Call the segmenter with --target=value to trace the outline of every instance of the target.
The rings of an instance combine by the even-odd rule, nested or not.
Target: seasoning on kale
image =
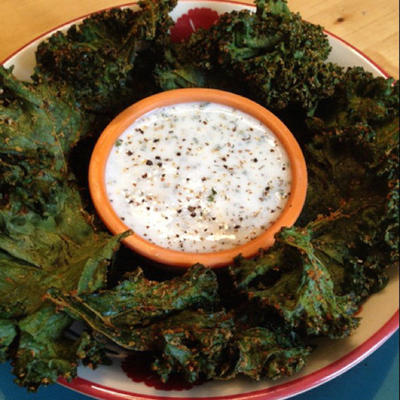
[[[254,327],[239,333],[236,340],[239,352],[239,358],[236,367],[236,373],[246,375],[254,379],[258,380],[265,377],[275,380],[284,376],[290,376],[302,369],[306,362],[307,357],[311,351],[311,348],[299,345],[294,345],[289,338],[285,337],[282,338],[275,333],[268,329],[260,327]]]

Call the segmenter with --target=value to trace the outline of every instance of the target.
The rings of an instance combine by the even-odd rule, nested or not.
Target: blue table
[[[321,386],[303,394],[293,398],[293,400],[397,400],[399,397],[399,332],[397,331],[383,346],[365,360],[343,375]],[[37,394],[26,393],[26,390],[18,387],[13,383],[13,378],[10,372],[11,368],[9,364],[2,364],[0,367],[0,400],[88,400],[91,398],[76,393],[58,385],[53,385],[49,387],[40,389]]]

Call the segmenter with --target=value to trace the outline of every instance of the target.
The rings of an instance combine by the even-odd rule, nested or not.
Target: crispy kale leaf
[[[229,361],[230,349],[230,341],[232,337],[233,319],[223,311],[211,314],[200,311],[185,311],[180,314],[167,320],[167,324],[160,324],[160,329],[162,333],[162,339],[161,352],[157,353],[152,367],[160,376],[163,381],[168,381],[170,376],[177,373],[183,376],[186,381],[193,383],[205,379],[223,378],[231,368]]]
[[[83,207],[67,163],[70,150],[86,132],[84,119],[71,92],[66,87],[49,84],[36,85],[17,81],[10,71],[0,67],[1,104],[0,109],[0,138],[0,183],[2,196],[0,202],[0,317],[1,321],[0,338],[1,357],[17,358],[15,370],[20,384],[35,389],[39,384],[53,382],[59,374],[67,377],[72,375],[76,367],[76,353],[69,353],[70,345],[61,338],[63,330],[72,322],[65,314],[55,314],[54,308],[43,298],[49,287],[57,287],[82,293],[97,290],[106,283],[107,267],[118,245],[119,237],[112,238],[108,234],[95,232]],[[42,333],[32,332],[33,326]],[[12,352],[8,347],[14,342]]]
[[[29,390],[34,391],[42,384],[48,384],[54,382],[60,377],[70,379],[76,376],[77,365],[80,360],[86,365],[90,364],[93,368],[99,363],[108,363],[104,348],[90,336],[87,332],[83,332],[79,339],[72,340],[65,337],[64,331],[71,323],[70,317],[63,313],[56,313],[53,305],[47,305],[35,313],[28,316],[18,323],[20,332],[19,345],[13,364],[13,371],[17,377],[16,382],[22,386],[26,386]]]
[[[340,295],[336,290],[334,278],[340,280],[340,276],[332,276],[341,265],[341,259],[337,259],[333,250],[342,250],[339,244],[328,242],[326,247],[331,253],[324,253],[325,238],[318,237],[320,233],[315,226],[310,225],[306,228],[292,228],[283,230],[277,237],[277,242],[273,249],[257,260],[237,260],[237,265],[231,268],[237,287],[244,292],[253,305],[275,311],[292,330],[304,332],[308,335],[323,335],[333,337],[340,337],[347,336],[353,328],[357,326],[357,321],[353,316],[357,308],[352,297],[348,295]],[[332,222],[327,231],[331,232],[334,226]],[[330,249],[330,244],[335,244],[337,248]],[[328,224],[333,218],[328,218],[324,223]],[[318,221],[319,226],[324,227],[323,221]],[[257,271],[251,269],[251,265],[256,266]],[[341,256],[340,252],[337,257]]]
[[[118,111],[154,90],[152,82],[149,78],[160,47],[164,45],[172,21],[168,14],[176,4],[176,0],[147,0],[139,2],[140,9],[136,12],[129,9],[113,9],[90,16],[79,25],[73,25],[66,33],[58,32],[40,44],[36,54],[37,64],[34,79],[40,81],[65,82],[73,88],[75,95],[83,109],[101,114],[113,115]]]
[[[238,334],[236,338],[236,343],[239,353],[239,358],[236,365],[235,372],[239,374],[243,374],[257,380],[266,377],[273,379],[277,379],[286,376],[290,376],[299,371],[305,364],[307,356],[310,354],[311,348],[299,345],[295,345],[285,336],[282,337],[268,329],[260,327],[254,327],[246,330]]]
[[[80,111],[71,90],[62,85],[56,86],[44,84],[37,86],[31,84],[20,82],[13,77],[11,69],[7,70],[1,67],[0,72],[0,118],[1,122],[0,131],[1,142],[0,147],[1,201],[3,205],[8,202],[13,208],[18,207],[13,203],[18,203],[19,207],[26,206],[33,211],[43,214],[56,212],[62,205],[63,201],[57,194],[59,187],[65,185],[65,181],[71,179],[68,175],[67,158],[70,150],[87,131],[87,122]],[[52,173],[46,174],[46,170]]]
[[[95,329],[124,348],[143,351],[151,349],[155,339],[142,331],[142,327],[146,326],[149,331],[157,330],[159,319],[186,309],[209,308],[214,306],[217,301],[217,291],[218,287],[215,275],[212,271],[200,266],[194,266],[181,277],[177,277],[165,282],[148,281],[140,269],[130,274],[129,279],[122,282],[114,289],[102,291],[87,295],[79,295],[54,289],[50,290],[48,296],[56,304],[76,319],[82,319]]]
[[[392,79],[377,78],[357,67],[349,69],[336,89],[333,97],[320,103],[313,118],[308,119],[307,123],[313,134],[313,142],[306,146],[306,157],[308,161],[310,182],[306,209],[301,220],[312,219],[319,213],[324,213],[326,209],[346,208],[347,212],[359,208],[364,204],[364,208],[371,211],[369,217],[365,216],[366,224],[364,228],[363,241],[380,250],[381,254],[386,251],[395,262],[398,258],[398,237],[399,215],[398,191],[399,179],[398,167],[399,161],[399,83],[393,84]],[[387,260],[382,266],[391,262]],[[330,184],[326,185],[329,178]]]
[[[394,86],[393,79],[386,79],[382,77],[375,77],[370,73],[365,71],[360,67],[354,67],[348,69],[335,87],[335,91],[331,97],[321,102],[314,117],[308,120],[310,128],[314,130],[333,131],[340,136],[352,135],[361,144],[370,142],[374,135],[374,128],[385,122],[390,121],[398,115],[399,91],[399,86],[398,81]],[[396,142],[391,142],[392,146],[396,146]]]
[[[216,85],[220,88],[226,86],[234,89],[261,102],[264,106],[277,110],[282,109],[291,104],[297,104],[311,113],[320,100],[331,95],[342,72],[341,68],[336,65],[326,62],[330,49],[329,43],[321,27],[303,21],[300,16],[289,11],[285,1],[257,1],[257,13],[247,11],[233,12],[221,15],[217,23],[207,30],[200,30],[194,33],[187,42],[178,44],[173,48],[167,49],[164,65],[160,65],[156,71],[156,77],[163,89],[171,89],[175,87],[197,86],[203,82],[212,87]],[[223,79],[215,79],[216,74]]]

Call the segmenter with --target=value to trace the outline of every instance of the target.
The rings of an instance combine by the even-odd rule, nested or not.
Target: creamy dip
[[[236,109],[221,104],[192,102],[160,108],[142,116],[126,129],[115,143],[107,161],[105,177],[107,193],[117,215],[136,233],[149,241],[166,248],[188,252],[212,252],[231,248],[245,243],[258,236],[276,220],[284,207],[290,194],[291,172],[288,157],[283,147],[271,130],[253,117]]]

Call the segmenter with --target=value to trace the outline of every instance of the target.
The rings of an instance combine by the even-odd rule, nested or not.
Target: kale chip
[[[173,24],[168,14],[176,4],[176,0],[146,0],[138,3],[140,7],[136,12],[129,9],[113,9],[92,15],[78,25],[73,25],[66,33],[59,31],[39,45],[36,55],[37,64],[34,79],[39,82],[57,82],[66,83],[72,87],[82,109],[99,114],[103,113],[113,116],[127,106],[155,90],[153,81],[148,79],[148,71],[153,69],[161,48],[168,39],[168,29]]]

